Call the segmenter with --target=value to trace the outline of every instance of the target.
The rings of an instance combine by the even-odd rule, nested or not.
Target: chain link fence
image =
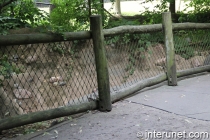
[[[91,32],[86,32],[64,33],[66,39],[75,41],[63,41],[62,37],[44,34],[40,35],[18,35],[2,36],[0,39],[2,44],[15,44],[34,43],[36,44],[18,45],[9,45],[11,46],[0,45],[0,122],[1,120],[0,130],[7,129],[35,122],[86,111],[89,109],[94,109],[98,108],[104,111],[111,111],[111,103],[131,94],[145,87],[153,85],[168,79],[169,83],[176,85],[176,75],[182,76],[210,70],[209,67],[200,67],[205,65],[209,65],[210,61],[209,50],[209,30],[199,30],[209,28],[209,24],[179,24],[173,25],[174,31],[174,47],[169,43],[163,41],[173,41],[168,38],[172,38],[171,33],[163,35],[167,28],[162,31],[162,25],[127,26],[101,30],[100,16],[92,17]],[[36,42],[51,42],[56,40],[61,42],[47,43],[35,43]],[[186,70],[183,74],[175,71],[178,70]],[[176,67],[174,64],[174,50],[175,54]],[[109,79],[107,73],[107,63],[108,65]],[[109,94],[109,86],[113,94]],[[105,54],[108,61],[106,62],[104,58]],[[166,51],[167,53],[167,64],[166,61]]]
[[[133,34],[124,34],[116,36],[110,37],[105,38],[106,57],[107,55],[109,73],[110,85],[111,92],[118,91],[123,88],[129,87],[135,83],[158,75],[159,74],[164,73],[165,67],[165,51],[163,39],[163,32],[153,32],[155,33]]]
[[[203,66],[208,65],[210,64],[210,55],[209,57],[210,49],[210,39],[209,41],[210,34],[210,30],[208,29],[204,30],[200,30],[194,29],[196,30],[186,30],[174,31],[174,40],[175,54],[176,60],[177,70],[182,70],[199,67]]]
[[[97,90],[97,83],[95,65],[95,61],[93,49],[92,40],[76,40],[74,41],[47,43],[7,46],[1,46],[0,70],[0,82],[1,86],[0,105],[0,114],[1,118],[22,114],[26,114],[30,112],[42,111],[65,106],[69,106],[85,102],[92,99],[96,99],[98,95]]]

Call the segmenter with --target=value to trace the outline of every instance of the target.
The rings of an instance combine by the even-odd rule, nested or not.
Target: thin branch
[[[5,7],[12,3],[13,2],[18,0],[10,0],[0,5],[0,11]]]
[[[112,17],[116,19],[120,19],[119,18],[113,15],[108,11],[104,8],[104,11],[110,15]]]

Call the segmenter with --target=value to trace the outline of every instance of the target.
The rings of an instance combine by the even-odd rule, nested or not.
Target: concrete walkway
[[[147,88],[132,96],[113,104],[113,111],[106,113],[96,111],[92,111],[76,119],[62,123],[42,132],[37,133],[20,137],[15,139],[46,140],[51,140],[55,139],[62,140],[130,140],[140,139],[142,140],[151,139],[157,139],[156,132],[161,134],[159,138],[164,139],[189,139],[193,137],[197,139],[207,139],[210,134],[210,74],[207,74],[185,79],[178,82],[178,86],[173,87],[167,86],[165,82],[154,88]],[[178,135],[179,132],[183,135]],[[175,133],[173,136],[171,132]],[[150,132],[152,135],[148,136]]]

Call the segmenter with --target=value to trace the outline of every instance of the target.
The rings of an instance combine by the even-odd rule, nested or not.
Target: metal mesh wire
[[[174,40],[175,54],[177,70],[183,70],[198,67],[210,64],[210,54],[209,56],[210,48],[210,39],[209,41],[210,34],[210,30],[183,30],[181,31],[174,31]]]
[[[1,110],[0,114],[1,118],[14,115],[44,110],[81,103],[89,100],[89,98],[97,99],[97,83],[95,65],[95,60],[93,50],[92,40],[76,40],[78,41],[66,42],[46,43],[9,46],[1,46],[0,70],[0,85],[1,83],[0,91],[0,106]]]
[[[121,89],[129,86],[137,82],[157,75],[164,72],[165,64],[165,52],[163,44],[163,32],[158,32],[156,33],[134,34],[124,34],[116,36],[110,37],[105,37],[105,43],[106,53],[108,61],[109,76],[111,89],[111,92],[117,91]]]

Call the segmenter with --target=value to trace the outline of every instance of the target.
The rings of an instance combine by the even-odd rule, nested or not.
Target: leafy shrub
[[[12,73],[14,72],[18,74],[20,73],[20,69],[19,69],[12,64],[9,60],[7,56],[8,55],[4,55],[0,60],[0,67],[1,65],[0,75],[2,75],[6,77],[4,78],[9,78]]]
[[[33,27],[36,27],[41,25],[46,22],[47,23],[49,22],[48,15],[46,12],[40,10],[36,7],[35,6],[33,1],[29,0],[21,0],[21,1],[17,3],[14,9],[15,14],[14,17],[21,20],[24,23],[29,24]]]
[[[13,2],[7,6],[3,8],[3,9],[0,14],[0,34],[1,34],[5,35],[9,29],[13,29],[19,27],[37,27],[43,25],[48,25],[49,23],[49,15],[45,12],[40,10],[36,7],[35,6],[33,1],[31,0],[18,0],[14,2]]]
[[[3,56],[0,60],[0,75],[7,79],[10,78],[12,73],[16,73],[17,74],[21,73],[21,70],[10,62],[7,55],[3,55]],[[1,85],[3,81],[0,81],[0,85]]]
[[[85,1],[77,0],[68,0],[64,1],[52,0],[53,6],[54,4],[56,8],[54,8],[50,16],[51,24],[55,31],[57,30],[64,31],[71,31],[88,30],[90,25],[89,20],[89,8],[86,2]],[[96,0],[93,0],[91,4],[91,13],[94,14],[101,14],[102,10],[101,7],[101,3]],[[107,18],[106,14],[103,18]]]
[[[8,30],[11,29],[12,29],[22,26],[23,24],[21,21],[15,18],[9,17],[4,17],[0,16],[0,34],[2,35],[6,35]]]

